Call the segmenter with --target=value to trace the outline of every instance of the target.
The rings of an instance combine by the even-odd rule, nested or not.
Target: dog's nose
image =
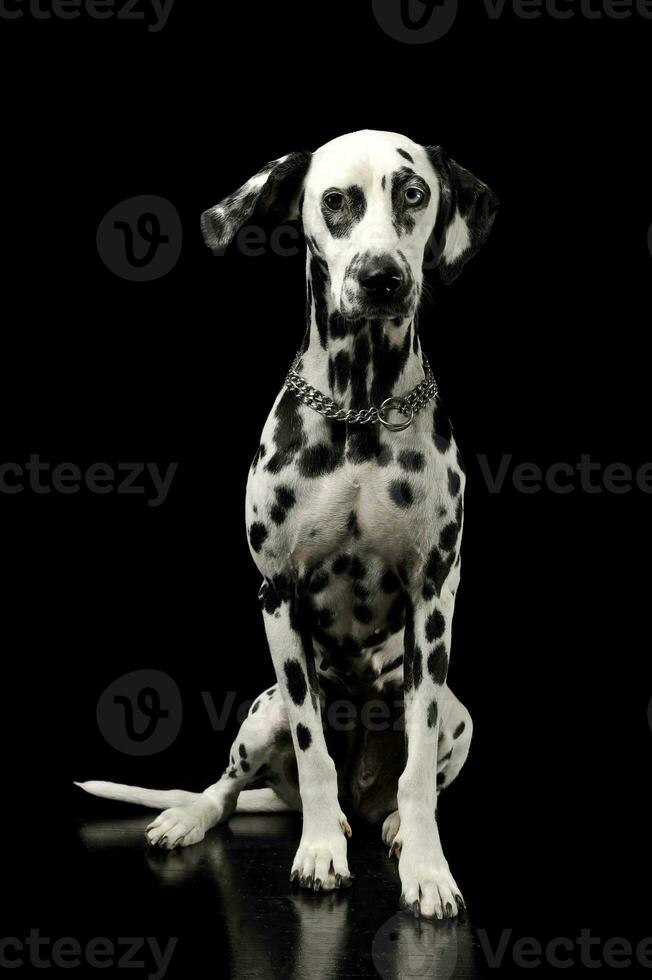
[[[379,298],[394,296],[404,284],[404,278],[400,269],[395,263],[383,262],[366,266],[362,268],[358,276],[361,287],[372,297]]]

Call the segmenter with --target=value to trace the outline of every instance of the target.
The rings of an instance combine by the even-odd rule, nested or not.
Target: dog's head
[[[440,147],[424,147],[398,134],[372,131],[363,131],[336,138],[313,153],[294,153],[266,165],[240,189],[201,217],[206,243],[216,251],[225,247],[244,225],[264,220],[281,222],[300,218],[309,248],[327,276],[330,311],[348,319],[406,317],[414,314],[422,291],[424,258],[432,256],[441,281],[451,282],[488,237],[498,206],[497,198],[487,186],[448,157]]]

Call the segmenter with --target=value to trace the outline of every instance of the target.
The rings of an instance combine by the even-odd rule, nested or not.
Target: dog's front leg
[[[455,916],[464,905],[459,890],[451,874],[442,849],[436,818],[437,793],[436,788],[437,750],[443,686],[446,680],[453,608],[453,597],[443,589],[445,599],[435,595],[430,601],[419,596],[408,604],[405,633],[404,677],[407,754],[406,766],[398,784],[398,804],[400,827],[395,844],[400,850],[399,872],[402,885],[402,900],[417,914],[439,918]]]
[[[346,853],[346,838],[351,832],[348,822],[339,805],[336,768],[327,751],[322,724],[319,695],[309,629],[295,585],[286,576],[280,576],[265,585],[262,598],[266,633],[278,681],[285,701],[297,762],[303,817],[303,827],[301,841],[292,866],[291,879],[306,888],[329,890],[348,885],[350,878]]]

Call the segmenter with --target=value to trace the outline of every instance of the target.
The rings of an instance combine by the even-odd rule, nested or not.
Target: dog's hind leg
[[[253,704],[231,748],[229,764],[220,779],[201,793],[188,805],[175,806],[162,812],[146,829],[146,837],[150,844],[170,850],[200,842],[210,828],[227,820],[237,810],[244,812],[270,812],[300,807],[300,798],[286,778],[285,754],[291,745],[286,709],[278,687],[274,686],[260,695]],[[246,789],[253,784],[256,788]]]
[[[253,704],[232,746],[229,765],[219,781],[201,793],[178,790],[157,790],[100,781],[90,781],[76,784],[88,794],[165,810],[148,826],[146,836],[149,843],[169,850],[199,842],[210,828],[228,819],[234,811],[251,812],[275,812],[302,808],[296,780],[296,766],[286,711],[281,693],[276,685],[260,695]]]

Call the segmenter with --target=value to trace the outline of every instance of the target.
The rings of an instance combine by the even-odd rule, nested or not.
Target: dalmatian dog
[[[297,152],[272,161],[234,193],[202,215],[202,228],[209,247],[220,253],[246,225],[300,220],[307,245],[307,326],[299,354],[267,420],[250,471],[246,494],[246,524],[251,554],[264,580],[259,596],[277,683],[257,697],[235,740],[228,765],[220,780],[200,794],[149,790],[93,781],[79,785],[97,795],[166,808],[146,829],[149,843],[170,850],[195,844],[214,826],[239,810],[301,810],[302,832],[290,877],[297,887],[327,892],[350,884],[346,842],[352,831],[342,805],[381,825],[383,841],[397,857],[403,905],[423,917],[452,918],[465,906],[442,849],[436,817],[437,795],[456,778],[468,755],[473,726],[469,713],[447,686],[454,604],[459,581],[465,474],[450,425],[437,398],[416,322],[427,256],[439,282],[451,282],[488,237],[499,203],[491,190],[438,147],[423,146],[395,133],[364,131],[339,137],[312,153]]]

